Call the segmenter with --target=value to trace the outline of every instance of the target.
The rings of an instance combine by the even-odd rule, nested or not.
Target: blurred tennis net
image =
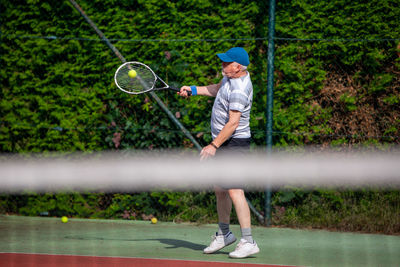
[[[76,154],[65,156],[58,155],[48,156],[18,156],[2,155],[0,162],[0,190],[4,193],[16,193],[28,190],[38,192],[77,191],[128,192],[158,190],[183,190],[198,191],[211,189],[215,186],[221,186],[227,188],[241,187],[251,190],[261,190],[265,188],[278,188],[284,186],[299,186],[303,188],[324,187],[346,188],[369,187],[390,188],[400,188],[400,154],[396,151],[382,153],[360,152],[346,152],[272,153],[268,155],[264,152],[255,152],[245,156],[234,155],[217,157],[201,162],[197,153],[177,151],[169,153],[157,151],[153,152],[122,152],[96,153],[89,155]]]

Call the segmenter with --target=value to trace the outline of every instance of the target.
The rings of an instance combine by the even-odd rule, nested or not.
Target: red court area
[[[31,254],[17,253],[0,253],[0,266],[12,266],[16,267],[29,266],[35,266],[48,267],[52,266],[63,267],[71,266],[78,267],[103,267],[116,266],[120,267],[122,266],[149,267],[149,266],[160,267],[226,267],[230,266],[235,267],[270,267],[283,266],[281,265],[270,265],[258,264],[223,262],[193,261],[182,260],[160,259],[130,258],[106,257],[86,256],[64,255]]]

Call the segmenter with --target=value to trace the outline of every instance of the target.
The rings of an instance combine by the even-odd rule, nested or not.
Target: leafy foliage
[[[281,191],[274,200],[274,212],[272,220],[274,224],[292,227],[307,227],[356,232],[360,231],[365,232],[392,234],[397,234],[400,230],[400,222],[397,215],[400,210],[400,195],[399,191],[384,191],[373,189],[367,189],[352,191],[346,190],[340,191],[326,190],[304,191],[298,190]]]
[[[312,137],[291,135],[283,136],[275,140],[278,145],[310,143],[334,144],[345,136],[345,144],[368,143],[373,139],[379,142],[398,143],[398,129],[390,138],[382,138],[384,125],[392,125],[400,129],[398,120],[399,106],[382,104],[396,102],[400,95],[398,74],[399,58],[396,49],[400,32],[395,30],[400,11],[396,1],[387,1],[369,1],[367,5],[362,1],[316,1],[299,1],[281,2],[277,12],[277,35],[283,39],[277,41],[276,79],[277,83],[275,97],[275,128],[283,132],[294,133],[298,132],[315,133]],[[357,139],[354,135],[365,136]],[[295,41],[301,38],[305,41]]]
[[[108,149],[182,147],[191,145],[149,96],[126,96],[117,90],[112,81],[113,73],[120,62],[102,42],[93,40],[99,37],[68,1],[21,1],[2,2],[1,31],[1,81],[2,87],[1,114],[2,120],[0,141],[3,152],[99,150]],[[338,121],[355,116],[354,123],[360,123],[370,106],[375,114],[368,127],[356,129],[359,135],[369,135],[381,142],[394,142],[399,138],[379,139],[379,135],[399,136],[399,121],[392,118],[398,117],[399,89],[397,43],[393,40],[399,36],[398,21],[400,12],[395,0],[362,2],[332,1],[294,1],[278,2],[276,26],[276,35],[280,38],[295,38],[295,40],[276,39],[274,122],[275,142],[277,146],[330,143],[339,136],[348,135],[349,129]],[[267,35],[267,7],[262,0],[245,3],[230,1],[216,2],[209,0],[171,2],[167,1],[150,0],[146,1],[126,1],[116,4],[109,1],[81,1],[80,4],[87,14],[111,40],[118,39],[114,44],[128,60],[141,61],[148,64],[171,85],[216,83],[221,79],[219,62],[214,54],[235,46],[244,46],[250,53],[255,96],[251,120],[255,145],[263,145],[265,138],[266,41],[252,39]],[[189,130],[203,143],[210,142],[209,121],[212,100],[202,97],[181,100],[168,91],[158,94]],[[332,97],[331,87],[339,76],[343,89],[333,101],[326,99]],[[365,139],[347,140],[353,144],[369,140]],[[50,38],[26,38],[26,36],[49,36]],[[350,86],[356,88],[356,92],[347,92]],[[197,41],[202,39],[214,39],[217,41]],[[307,41],[295,41],[298,37]],[[382,120],[376,114],[384,114]]]

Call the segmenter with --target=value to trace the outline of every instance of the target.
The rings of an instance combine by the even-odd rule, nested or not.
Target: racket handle
[[[179,92],[180,92],[180,89],[178,88],[173,87],[169,87],[169,89]],[[186,91],[189,97],[190,96],[192,95],[192,92],[190,91]]]

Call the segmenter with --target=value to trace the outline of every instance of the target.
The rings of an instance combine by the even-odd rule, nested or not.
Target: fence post
[[[273,121],[273,100],[274,78],[274,48],[275,26],[275,8],[276,4],[275,0],[269,0],[269,12],[268,35],[268,50],[267,85],[267,99],[266,116],[267,120],[266,131],[266,136],[267,154],[270,154],[272,151],[273,139],[272,141]],[[270,227],[271,223],[271,188],[267,186],[265,193],[265,225]]]

